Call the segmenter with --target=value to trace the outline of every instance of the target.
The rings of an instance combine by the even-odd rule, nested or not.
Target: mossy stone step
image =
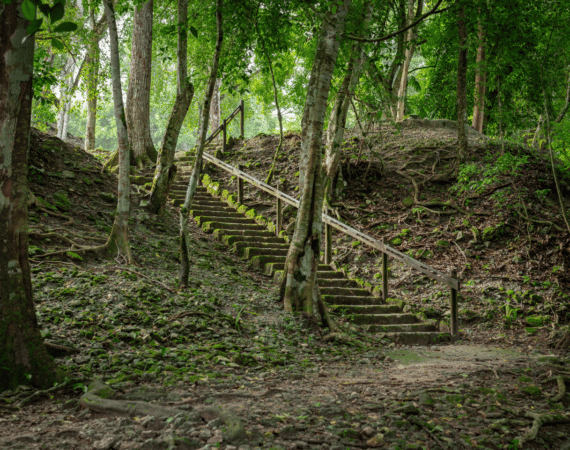
[[[403,324],[375,324],[364,327],[365,330],[372,333],[380,333],[384,332],[389,333],[396,333],[394,332],[403,333],[408,332],[412,333],[421,332],[433,332],[438,330],[434,323],[426,322],[427,323]]]
[[[268,237],[256,236],[230,235],[224,235],[221,239],[223,243],[229,247],[233,247],[237,251],[238,246],[248,247],[253,243],[260,245],[264,243],[268,244],[266,245],[272,244],[281,245],[285,242],[283,239],[276,236],[272,233],[268,232]]]
[[[243,259],[251,259],[257,256],[287,256],[288,249],[273,248],[255,247],[247,247],[242,251]]]
[[[383,305],[379,304],[377,305],[330,305],[331,310],[335,312],[343,312],[349,314],[395,314],[401,312],[400,308],[395,305]]]
[[[378,298],[370,296],[345,296],[327,295],[323,295],[323,301],[330,305],[372,305],[378,302]]]
[[[214,236],[219,240],[229,247],[232,247],[233,243],[239,241],[243,238],[254,238],[257,240],[267,239],[272,241],[275,239],[279,239],[274,234],[269,231],[257,230],[252,230],[248,229],[244,230],[228,229],[230,230],[218,230],[214,231]]]
[[[143,185],[147,183],[151,183],[153,181],[153,177],[151,176],[138,176],[133,175],[129,176],[131,184],[138,185]]]
[[[212,233],[216,230],[246,230],[259,231],[266,230],[264,226],[260,225],[245,223],[244,224],[232,222],[228,222],[228,223],[216,221],[209,222],[205,222],[202,226],[202,230],[207,233]]]
[[[378,324],[394,325],[397,324],[413,324],[419,321],[417,317],[413,314],[399,313],[395,313],[393,314],[357,314],[353,316],[354,323],[359,325]]]
[[[245,257],[246,250],[252,247],[252,243],[255,243],[255,248],[260,249],[273,250],[278,249],[288,251],[290,245],[280,243],[272,242],[264,243],[260,243],[258,238],[254,241],[250,242],[245,242],[243,241],[239,242],[235,242],[232,249],[241,257]]]
[[[217,209],[210,210],[206,210],[200,209],[201,210],[193,209],[189,212],[192,217],[196,217],[213,218],[211,219],[220,218],[239,218],[243,219],[244,217],[243,215],[238,213],[234,210],[228,211],[221,211]]]
[[[409,345],[407,346],[415,345],[424,346],[433,345],[445,342],[449,342],[451,340],[449,334],[445,333],[440,333],[436,331],[427,332],[417,331],[413,332],[402,331],[400,332],[390,332],[385,334],[385,337],[402,345]]]
[[[175,162],[191,162],[195,161],[195,156],[183,156],[176,159],[175,158]]]
[[[201,199],[195,199],[194,203],[201,206],[211,205],[212,206],[224,207],[228,204],[219,200],[213,199],[203,198],[199,198]]]
[[[322,295],[352,296],[372,296],[366,289],[360,288],[354,288],[350,287],[346,288],[342,287],[329,287],[324,283],[320,286]]]
[[[328,270],[319,270],[317,273],[317,280],[346,280],[344,277],[343,273],[338,271],[332,270],[331,271],[330,266]]]
[[[254,267],[261,269],[264,269],[266,265],[278,263],[285,264],[286,256],[276,255],[277,256],[269,255],[266,256],[262,255],[256,255],[250,260],[250,264]]]
[[[356,281],[340,277],[333,279],[325,279],[318,277],[319,281],[319,285],[321,289],[324,288],[360,288],[360,285]]]
[[[242,225],[251,224],[256,224],[252,219],[244,218],[242,215],[241,218],[237,217],[219,217],[201,216],[197,216],[193,218],[199,226],[202,226],[206,223],[213,223],[238,224]]]
[[[279,283],[283,272],[285,267],[285,262],[280,263],[274,263],[266,265],[264,271],[265,274],[273,277],[273,283]],[[317,277],[324,273],[327,274],[335,274],[330,276],[338,276],[336,274],[343,275],[340,272],[332,271],[330,266],[324,264],[320,264],[317,269]]]

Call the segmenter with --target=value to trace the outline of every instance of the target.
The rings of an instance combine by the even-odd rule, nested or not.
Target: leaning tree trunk
[[[28,186],[28,163],[27,158],[31,120],[34,49],[34,36],[29,36],[26,29],[29,24],[21,12],[22,0],[16,0],[10,4],[0,4],[0,103],[0,225],[0,392],[28,383],[43,388],[51,387],[59,378],[56,366],[43,345],[34,307],[28,253],[28,213],[27,208]]]
[[[95,150],[95,140],[96,118],[98,94],[97,90],[99,70],[100,58],[99,37],[96,32],[95,14],[93,6],[89,6],[89,16],[91,27],[91,34],[88,48],[87,59],[86,89],[87,99],[87,122],[85,136],[85,150],[89,152]]]
[[[328,97],[333,72],[339,49],[339,41],[344,28],[350,0],[344,0],[337,4],[336,12],[327,14],[317,45],[313,66],[307,90],[307,94],[302,121],[302,128],[299,184],[300,188],[300,203],[294,231],[285,266],[282,291],[285,311],[301,311],[312,316],[321,314],[323,321],[327,317],[316,280],[322,230],[322,214],[324,187],[321,165],[322,161],[322,137]],[[332,328],[332,323],[327,324]]]
[[[177,94],[164,136],[161,145],[148,207],[149,211],[156,214],[163,213],[170,187],[176,174],[176,167],[174,163],[175,152],[180,130],[189,109],[194,93],[194,86],[187,79],[187,31],[179,25],[178,30],[178,40],[177,57],[178,61],[177,72]],[[178,23],[181,24],[187,21],[188,0],[179,0],[178,11]]]
[[[483,131],[486,85],[486,71],[484,66],[485,62],[485,31],[480,19],[478,26],[478,34],[479,44],[477,52],[476,63],[475,90],[475,96],[472,126],[473,128],[481,133],[484,132]]]
[[[345,76],[337,94],[330,118],[327,133],[327,143],[325,152],[324,173],[324,183],[325,187],[324,200],[329,205],[332,194],[335,180],[340,160],[343,140],[349,106],[359,80],[364,62],[365,55],[362,43],[357,41],[353,44],[351,56]],[[367,1],[364,6],[364,13],[362,19],[362,28],[363,32],[367,30],[372,14],[372,9],[370,1]]]
[[[56,136],[65,141],[65,138],[63,132],[64,125],[69,103],[71,100],[69,93],[73,82],[73,73],[75,65],[74,58],[69,56],[62,72],[63,79],[59,105]]]
[[[156,163],[157,155],[150,133],[150,96],[151,82],[152,48],[153,4],[153,0],[148,0],[147,2],[136,7],[133,22],[133,31],[129,86],[127,94],[127,115],[129,140],[133,158],[130,163],[140,168],[149,162]]]
[[[118,39],[113,0],[105,0],[105,12],[109,29],[111,74],[115,119],[117,129],[119,169],[118,186],[118,198],[117,209],[113,226],[109,238],[105,245],[108,255],[122,255],[130,265],[132,258],[128,238],[128,222],[130,211],[130,189],[129,166],[130,152],[122,93]]]
[[[211,103],[210,112],[210,132],[213,133],[221,124],[221,97],[220,92],[221,82],[221,78],[217,78]]]
[[[182,287],[188,285],[189,267],[189,259],[190,241],[188,229],[189,215],[196,189],[197,183],[201,169],[210,113],[210,107],[215,87],[223,39],[223,19],[222,14],[223,0],[216,0],[216,10],[217,38],[210,75],[204,97],[204,101],[201,113],[201,119],[196,142],[196,150],[194,166],[192,173],[190,177],[184,203],[180,211],[180,253],[181,263],[179,273],[179,282]]]
[[[270,71],[272,82],[274,96],[274,100],[276,108],[278,118],[279,130],[279,140],[277,148],[274,154],[273,161],[265,181],[266,184],[270,184],[274,175],[277,159],[281,151],[283,144],[284,139],[283,126],[282,116],[281,111],[279,104],[278,97],[278,90],[274,73],[272,61],[263,44],[263,51],[266,57]]]
[[[458,156],[459,164],[463,163],[467,157],[468,145],[468,140],[466,131],[467,117],[467,53],[468,49],[467,38],[467,29],[465,21],[465,9],[462,4],[459,8],[458,17],[459,50],[458,61],[457,88],[457,111],[458,119],[457,123],[458,131]]]

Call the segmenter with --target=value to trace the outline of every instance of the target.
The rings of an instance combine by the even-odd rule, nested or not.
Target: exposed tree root
[[[80,350],[70,347],[63,346],[47,342],[44,341],[44,345],[49,355],[55,358],[67,356],[80,353]]]
[[[570,413],[566,414],[539,414],[528,411],[525,413],[525,417],[529,418],[534,420],[533,424],[529,431],[517,439],[519,447],[522,447],[527,442],[533,440],[537,437],[539,430],[542,425],[551,424],[559,424],[570,423]]]
[[[45,234],[43,230],[36,230],[32,229],[29,234],[30,236],[33,234],[38,235],[32,237],[39,238],[48,238],[47,234],[52,233],[59,231],[63,231],[79,239],[86,240],[91,240],[100,242],[104,242],[105,240],[97,237],[85,236],[70,232],[67,228],[55,228],[53,229],[48,229]],[[67,238],[65,235],[63,239]],[[75,244],[78,245],[80,244]]]
[[[48,210],[43,207],[40,203],[36,201],[35,206],[41,211],[49,215],[60,218],[66,219],[69,221],[64,224],[65,225],[72,225],[75,223],[72,217],[56,213]]]
[[[40,255],[36,255],[36,258],[44,258],[48,257],[64,255],[69,252],[77,253],[85,253],[90,252],[98,254],[105,254],[108,250],[107,246],[108,245],[104,244],[99,246],[89,247],[72,248],[53,252],[48,253]]]
[[[566,331],[563,336],[555,345],[555,349],[559,350],[562,349],[570,347],[570,330],[566,330]]]
[[[557,383],[559,391],[559,393],[551,399],[551,401],[556,402],[561,401],[564,397],[566,393],[566,388],[565,381],[570,381],[570,378],[567,378],[559,374],[556,378]]]
[[[524,219],[531,223],[534,223],[540,225],[545,225],[554,227],[556,230],[560,231],[564,231],[564,229],[551,221],[535,219],[530,218],[526,213],[526,210],[523,214],[521,210],[520,212],[521,212]]]
[[[62,383],[45,390],[40,390],[35,392],[31,395],[21,400],[15,405],[20,408],[44,396],[48,396],[53,393],[67,388],[75,384],[84,382],[87,380],[82,378],[81,379],[74,378],[68,379]]]
[[[72,246],[81,247],[81,245],[70,239],[58,233],[53,232],[43,233],[30,232],[29,235],[31,238],[38,239],[50,239],[52,238],[61,240],[71,245]]]

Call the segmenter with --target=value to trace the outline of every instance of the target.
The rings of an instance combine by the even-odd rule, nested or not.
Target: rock
[[[419,394],[419,404],[426,405],[433,405],[435,402],[433,398],[430,394],[426,392],[423,392]]]
[[[455,240],[458,241],[462,240],[464,237],[464,235],[462,231],[459,231],[457,235]]]
[[[384,435],[379,433],[375,436],[367,440],[366,443],[369,447],[380,447],[384,445],[385,444]]]
[[[68,170],[63,170],[62,173],[63,178],[68,179],[74,179],[75,177],[75,173]]]
[[[369,437],[373,436],[375,432],[375,429],[370,426],[366,427],[361,430],[361,434],[364,436]]]
[[[112,194],[104,192],[99,192],[98,194],[100,198],[107,202],[111,203],[115,203],[117,200],[116,196]]]
[[[421,414],[421,411],[416,407],[412,404],[407,404],[405,405],[400,407],[393,410],[394,413],[399,414],[397,413],[412,414],[417,415]]]
[[[109,436],[93,443],[93,448],[96,450],[108,450],[115,446],[115,444],[121,439],[117,436]]]
[[[209,444],[217,444],[222,443],[223,439],[222,435],[216,435],[207,440],[208,445]]]
[[[159,431],[164,429],[166,425],[164,421],[156,417],[149,416],[142,421],[141,424],[144,428],[148,430]]]
[[[164,441],[160,441],[156,439],[152,438],[154,439],[149,439],[143,442],[138,448],[141,450],[166,450],[168,447],[168,443]]]
[[[203,440],[207,440],[211,438],[212,436],[211,430],[207,429],[209,428],[203,428],[199,433],[198,437]]]

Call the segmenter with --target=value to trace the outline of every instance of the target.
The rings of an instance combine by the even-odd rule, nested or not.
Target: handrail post
[[[325,264],[330,265],[332,262],[332,227],[327,222],[325,225]]]
[[[388,256],[386,252],[382,252],[382,296],[385,303],[388,296]],[[382,243],[387,246],[386,238],[387,237],[383,237]]]
[[[222,151],[224,155],[226,150],[226,146],[227,138],[226,140],[227,126],[227,120],[225,119],[223,120],[222,139]]]
[[[238,198],[238,202],[241,204],[243,204],[243,180],[239,175],[238,178],[238,194],[237,192]],[[240,172],[242,169],[242,165],[238,163],[237,167]]]
[[[244,100],[242,99],[240,103],[240,133],[242,140],[244,137],[244,118],[245,113],[244,108]]]
[[[282,229],[282,202],[281,198],[277,197],[277,203],[276,208],[277,206],[276,227],[276,235],[279,236]],[[280,185],[278,181],[276,187],[279,192]]]
[[[455,339],[457,338],[459,334],[458,311],[458,299],[457,294],[458,294],[457,290],[452,287],[451,289],[450,304],[451,309],[450,332],[451,336]],[[452,269],[451,274],[451,278],[457,279],[457,269]]]

